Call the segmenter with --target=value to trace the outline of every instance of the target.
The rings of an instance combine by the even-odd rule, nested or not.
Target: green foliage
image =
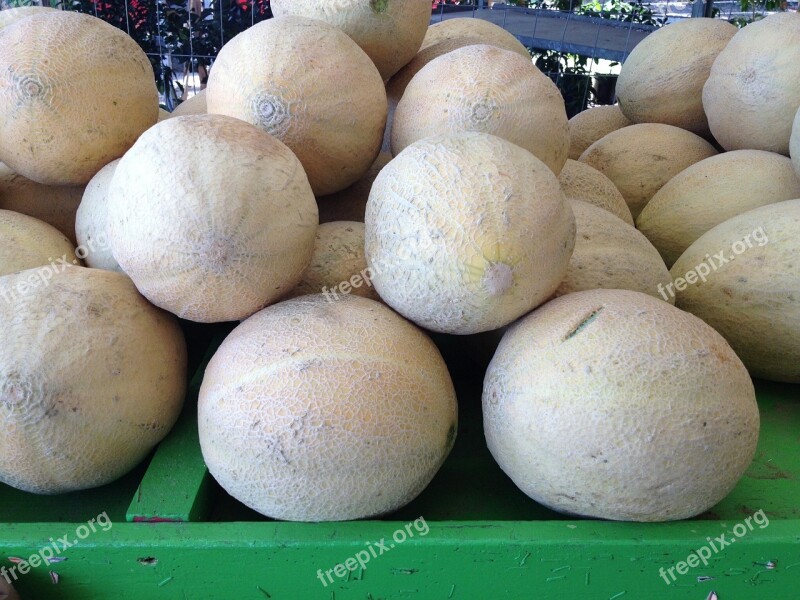
[[[650,7],[649,3],[645,3],[641,0],[636,0],[631,3],[621,0],[590,0],[582,5],[580,0],[512,0],[507,3],[513,6],[540,9],[570,11],[578,15],[590,16],[621,21],[647,24],[659,27],[666,24],[667,18],[656,15]],[[745,2],[750,0],[741,0]]]
[[[576,14],[628,22],[638,23],[660,27],[667,23],[667,15],[659,16],[651,10],[650,5],[644,3],[640,0],[630,3],[623,0],[607,0],[603,3],[599,0],[591,0],[576,10]]]
[[[529,49],[531,55],[537,68],[552,79],[561,92],[564,99],[567,115],[570,118],[585,109],[590,101],[597,101],[597,91],[592,85],[592,74],[589,63],[593,60],[596,64],[598,60],[585,56],[560,52],[552,50],[540,51]]]
[[[529,8],[551,10],[568,11],[572,11],[580,5],[581,0],[520,0],[517,2],[509,2],[511,5]]]
[[[729,21],[740,28],[749,24],[762,19],[766,16],[766,11],[784,11],[786,5],[783,0],[739,0],[740,7],[742,11],[751,13],[746,17],[734,17]]]

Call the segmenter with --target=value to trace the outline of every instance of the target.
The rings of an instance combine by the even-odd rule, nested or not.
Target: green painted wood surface
[[[197,423],[197,400],[199,388],[202,382],[202,370],[198,370],[190,382],[186,402],[179,420],[168,438],[161,443],[151,461],[150,465],[139,486],[127,512],[126,519],[131,522],[150,521],[200,521],[206,519],[210,507],[211,479],[206,467],[200,450]]]
[[[707,567],[695,568],[668,585],[659,577],[659,569],[684,559],[710,537],[729,531],[734,522],[705,521],[647,525],[588,521],[552,521],[518,522],[429,522],[429,533],[403,542],[359,568],[349,578],[324,587],[317,576],[384,537],[388,542],[401,522],[373,522],[336,524],[250,523],[115,524],[107,533],[97,533],[66,553],[68,561],[37,569],[22,577],[18,587],[24,598],[115,600],[180,599],[359,599],[489,599],[500,598],[558,600],[677,599],[704,600],[710,591],[716,591],[720,600],[797,600],[800,589],[800,530],[796,521],[772,521],[767,528],[755,530],[711,558]],[[3,552],[21,557],[36,550],[37,542],[66,532],[64,524],[43,524],[32,526],[0,525]],[[52,585],[48,570],[59,572],[60,584]]]
[[[107,509],[113,527],[93,533],[63,554],[69,560],[33,570],[17,583],[24,600],[36,599],[265,598],[342,600],[504,598],[628,600],[667,598],[705,600],[712,589],[720,600],[800,599],[800,387],[756,382],[763,425],[757,456],[744,478],[728,498],[696,520],[661,524],[630,524],[566,518],[541,507],[520,493],[491,459],[483,439],[480,416],[480,364],[471,363],[457,340],[438,338],[458,386],[461,426],[454,451],[428,489],[407,507],[380,521],[310,524],[274,522],[248,510],[212,484],[209,523],[127,523],[123,501],[130,501],[135,473],[115,486],[65,497],[35,498],[0,486],[0,565],[11,567],[8,556],[25,558],[53,539],[67,535],[74,541],[77,526]],[[707,537],[730,536],[733,528],[760,509],[769,517],[769,525],[754,529],[710,558],[708,565],[690,569],[668,585],[659,574],[707,543]],[[393,533],[417,517],[424,517],[429,533],[419,533],[350,574],[323,587],[317,576],[384,537],[390,545]],[[165,515],[176,500],[165,492],[184,479],[184,473],[169,474],[169,464],[181,464],[182,452],[158,451],[142,484],[153,485],[145,514]],[[188,448],[193,429],[186,424],[163,447]],[[53,585],[49,570],[59,574],[59,585]],[[192,519],[185,500],[176,503]],[[32,507],[21,508],[27,497]]]

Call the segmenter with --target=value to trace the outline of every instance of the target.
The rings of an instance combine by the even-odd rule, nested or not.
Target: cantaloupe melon
[[[444,333],[467,334],[501,328],[546,300],[556,289],[566,272],[575,241],[575,220],[554,174],[544,163],[525,150],[498,137],[474,131],[426,138],[409,146],[380,172],[374,183],[366,209],[366,255],[374,286],[383,300],[400,313],[425,328]]]
[[[702,102],[702,91],[715,59],[737,32],[737,27],[725,20],[708,18],[692,18],[683,20],[657,30],[649,35],[632,50],[623,65],[616,84],[616,94],[622,111],[633,123],[664,123],[686,129],[706,138],[710,133]]]
[[[117,28],[93,16],[67,11],[43,11],[8,28],[0,38],[0,160],[18,173],[37,182],[52,185],[74,185],[87,183],[100,168],[126,151],[146,129],[158,120],[158,99],[152,67],[145,53],[132,38]]]
[[[391,131],[396,107],[409,83],[420,70],[433,60],[456,49],[472,45],[490,45],[514,52],[525,58],[530,60],[530,55],[525,47],[512,35],[500,28],[490,23],[491,27],[488,32],[478,31],[470,35],[446,38],[423,49],[407,64],[390,79],[386,86],[389,109],[383,147],[384,152],[390,150]],[[496,36],[496,27],[501,33]],[[437,25],[430,28],[436,29]]]
[[[740,150],[720,154],[701,161],[689,167],[674,177],[658,191],[637,218],[637,226],[660,252],[668,266],[672,265],[691,244],[707,231],[730,218],[759,206],[800,197],[800,179],[795,172],[789,158],[779,154],[757,150]]]
[[[0,277],[0,298],[13,297],[13,302],[0,302],[0,411],[4,423],[0,431],[0,481],[24,491],[42,494],[63,493],[102,485],[117,479],[138,464],[171,429],[179,414],[184,399],[186,375],[186,345],[176,318],[148,304],[125,275],[69,265],[46,281],[38,268]]]
[[[745,367],[723,338],[699,319],[649,295],[625,290],[592,290],[566,295],[546,304],[508,329],[486,373],[483,392],[484,428],[488,447],[500,466],[521,490],[539,503],[560,512],[604,519],[653,522],[690,518],[711,508],[731,491],[754,457],[759,430],[759,414],[752,383]]]
[[[227,492],[252,509],[274,518],[304,521],[346,520],[382,515],[407,504],[427,486],[452,448],[457,428],[456,396],[446,366],[435,346],[423,333],[381,303],[351,295],[330,303],[321,293],[278,303],[248,318],[227,337],[208,365],[199,394],[198,420],[201,449],[210,472]]]
[[[335,221],[357,221],[363,223],[365,214],[366,206],[372,185],[379,172],[393,158],[389,152],[381,152],[378,157],[368,171],[359,181],[340,192],[317,198],[320,224]]]
[[[800,14],[793,12],[779,12],[749,25],[739,31],[715,60],[709,77],[703,89],[703,105],[713,135],[725,150],[748,149],[760,149],[788,155],[792,122],[800,102]]]
[[[794,120],[792,132],[790,140],[790,153],[797,176],[800,177],[800,110],[799,108]]]
[[[342,296],[351,294],[376,300],[381,300],[372,284],[365,257],[365,226],[363,222],[337,221],[320,225],[317,231],[314,252],[309,266],[305,271],[299,283],[288,296],[293,297],[309,294],[323,294],[329,300],[337,300]]]
[[[75,253],[75,247],[63,234],[49,224],[29,216],[12,211],[0,210],[0,276],[45,265],[49,270],[61,270],[64,265],[76,265],[80,263]]]
[[[800,384],[800,210],[800,198],[759,207],[736,216],[716,226],[701,236],[684,252],[671,269],[677,294],[676,305],[700,317],[725,337],[754,377]]]
[[[516,53],[525,58],[530,59],[530,55],[525,47],[512,35],[501,29],[504,35],[499,37],[489,36],[482,36],[478,34],[468,35],[445,39],[434,44],[428,46],[418,52],[415,57],[387,82],[387,94],[390,104],[396,106],[403,94],[408,84],[419,71],[431,61],[454,50],[471,45],[490,45]]]
[[[207,114],[207,110],[206,89],[204,89],[182,102],[170,113],[173,117],[177,116],[197,114]]]
[[[570,142],[569,159],[578,160],[585,150],[594,143],[610,133],[633,124],[622,112],[619,105],[603,105],[593,107],[578,113],[569,120]]]
[[[108,231],[108,191],[117,166],[121,158],[108,164],[95,175],[87,186],[76,215],[75,228],[77,240],[85,256],[84,260],[89,267],[122,272],[121,268],[112,253]]]
[[[629,209],[622,195],[610,179],[600,172],[587,164],[572,159],[568,159],[559,175],[559,181],[566,198],[570,200],[577,200],[589,203],[604,209],[631,225],[634,223]]]
[[[560,296],[575,292],[594,289],[626,289],[640,292],[663,299],[672,304],[676,301],[664,290],[672,281],[670,273],[657,251],[642,233],[604,209],[578,200],[571,200],[570,205],[575,216],[577,229],[575,246],[566,275],[555,293]]]
[[[159,123],[146,132],[119,162],[108,192],[108,223],[112,254],[122,269],[151,302],[181,317],[202,323],[243,319],[294,288],[311,259],[318,219],[315,199],[299,161],[284,144],[255,126],[231,117],[209,114],[176,117]]]
[[[413,58],[418,51],[427,32],[431,14],[431,6],[429,0],[406,0],[398,1],[378,0],[272,0],[271,7],[275,17],[292,15],[321,20],[339,28],[349,35],[374,62],[384,80],[388,79]]]
[[[428,29],[421,45],[420,52],[439,43],[455,39],[467,37],[481,39],[482,43],[504,48],[529,56],[527,49],[513,34],[502,27],[489,21],[477,18],[454,18],[432,24]]]
[[[568,121],[563,98],[554,83],[534,66],[529,58],[524,58],[515,53],[489,45],[471,45],[450,52],[430,62],[413,77],[397,106],[392,126],[391,152],[396,156],[411,144],[428,136],[467,131],[488,133],[505,139],[531,152],[558,174],[566,161],[569,147]]]
[[[0,163],[0,209],[10,210],[32,216],[53,226],[66,236],[73,244],[77,245],[75,230],[76,213],[86,186],[49,186],[37,183],[16,173],[5,164]]]
[[[579,159],[607,176],[623,195],[634,219],[636,218],[655,193],[676,175],[693,164],[717,154],[717,150],[704,139],[690,132],[670,125],[660,124],[637,124],[612,132],[590,146]]]
[[[377,69],[368,56],[344,32],[324,22],[301,17],[289,16],[262,21],[229,41],[221,50],[210,72],[206,97],[208,112],[229,115],[256,125],[283,141],[299,157],[316,196],[338,192],[359,180],[367,171],[380,151],[387,114],[387,103],[383,81]]]

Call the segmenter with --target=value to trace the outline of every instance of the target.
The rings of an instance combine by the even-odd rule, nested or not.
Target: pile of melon
[[[415,499],[435,477],[457,439],[458,407],[450,365],[432,340],[463,335],[465,349],[481,345],[479,333],[503,337],[485,372],[482,401],[486,444],[501,468],[531,499],[563,513],[615,520],[662,521],[693,517],[711,508],[731,491],[752,461],[760,430],[752,377],[800,384],[800,15],[783,13],[738,30],[723,21],[695,19],[663,27],[637,46],[621,70],[618,106],[593,108],[568,121],[561,93],[513,36],[481,19],[454,19],[429,27],[429,0],[396,2],[272,0],[275,16],[228,40],[212,67],[205,93],[162,120],[148,57],[124,33],[91,16],[45,9],[22,12],[0,32],[0,333],[0,482],[34,493],[53,494],[107,484],[132,469],[168,434],[183,406],[187,376],[186,327],[234,322],[206,368],[196,409],[201,446],[208,469],[228,494],[272,518],[305,521],[357,519],[388,514]]]

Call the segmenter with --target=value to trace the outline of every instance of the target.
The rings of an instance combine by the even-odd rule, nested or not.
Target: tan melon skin
[[[391,138],[392,153],[396,156],[412,143],[429,136],[464,131],[477,131],[498,136],[526,149],[546,164],[557,176],[566,161],[569,147],[568,121],[562,96],[554,83],[534,66],[529,58],[524,58],[515,53],[489,45],[472,45],[454,50],[430,62],[414,76],[398,104],[394,115]]]
[[[556,292],[556,297],[575,292],[594,289],[626,289],[640,292],[675,303],[674,297],[661,292],[672,280],[670,273],[657,251],[642,233],[609,212],[598,207],[578,200],[571,200],[570,205],[575,217],[577,229],[575,248],[571,258],[567,273]]]
[[[20,20],[28,17],[38,15],[43,11],[51,11],[56,10],[50,7],[34,6],[22,6],[13,8],[0,10],[0,33],[6,28],[16,23]]]
[[[463,17],[444,20],[429,26],[420,48],[420,52],[430,47],[443,42],[459,38],[470,37],[481,39],[483,43],[509,49],[524,55],[530,56],[526,48],[512,33],[493,23],[477,18]]]
[[[800,383],[800,241],[800,200],[796,199],[763,206],[737,216],[711,229],[691,245],[670,270],[674,278],[683,277],[710,256],[716,266],[720,261],[716,259],[717,253],[724,250],[726,259],[735,256],[734,260],[721,265],[707,276],[707,281],[688,284],[684,290],[677,290],[676,305],[700,317],[726,338],[754,377],[793,383]],[[752,246],[733,248],[732,244],[743,240],[749,235]],[[753,237],[753,232],[763,227],[763,237],[760,231]],[[742,249],[741,254],[735,255],[735,249]],[[765,235],[768,241],[761,246]]]
[[[722,337],[698,319],[646,294],[624,290],[595,290],[566,295],[543,306],[514,325],[504,337],[486,373],[483,395],[484,428],[488,447],[500,466],[521,490],[536,501],[558,512],[614,520],[653,522],[690,518],[710,509],[731,491],[754,457],[759,430],[759,416],[753,386],[746,369]]]
[[[800,110],[799,108],[794,120],[790,142],[790,153],[797,176],[800,177]]]
[[[593,144],[581,155],[580,160],[598,170],[609,178],[623,195],[635,220],[655,193],[676,175],[693,164],[717,154],[717,150],[705,140],[690,132],[670,125],[660,124],[635,124],[610,133]]]
[[[637,226],[658,249],[668,266],[672,265],[689,246],[709,229],[737,215],[760,206],[800,197],[800,179],[794,171],[791,161],[783,155],[759,150],[739,150],[720,154],[694,164],[677,175],[656,193],[637,219]]]
[[[358,182],[339,192],[317,198],[320,224],[335,221],[355,221],[363,223],[369,194],[373,183],[378,174],[392,159],[392,155],[388,152],[381,152],[373,164],[367,172]]]
[[[712,66],[711,73],[703,89],[703,104],[712,134],[725,150],[758,149],[788,155],[792,121],[800,102],[800,14],[793,12],[783,12],[771,15],[740,30],[719,55]]]
[[[686,19],[654,31],[633,49],[623,65],[616,86],[616,94],[622,111],[633,123],[664,123],[685,129],[707,138],[710,132],[702,101],[703,86],[708,78],[714,60],[738,31],[737,27],[725,20],[708,18]]]
[[[158,96],[152,68],[145,54],[132,38],[120,30],[92,16],[66,11],[45,11],[22,20],[16,26],[8,28],[0,38],[0,160],[17,172],[39,183],[51,185],[77,185],[87,183],[100,168],[126,151],[143,132],[158,120]]]
[[[13,302],[0,301],[0,320],[3,324],[0,343],[0,406],[4,424],[0,431],[0,481],[24,491],[42,494],[54,494],[100,486],[115,480],[136,466],[171,429],[184,402],[186,373],[186,345],[176,319],[148,303],[123,274],[71,266],[53,275],[48,284],[21,291],[18,286],[36,276],[40,268],[0,277],[0,297],[13,296]]]
[[[206,89],[203,89],[180,104],[170,113],[171,117],[198,114],[207,114],[207,110]]]
[[[278,140],[244,121],[221,115],[206,114],[177,117],[161,122],[146,132],[119,163],[108,192],[108,226],[113,256],[139,289],[153,303],[183,318],[199,322],[218,322],[243,319],[290,291],[299,281],[312,256],[318,220],[316,202],[303,169],[295,155]]]
[[[359,45],[375,64],[384,80],[388,79],[413,58],[418,51],[427,32],[431,14],[431,6],[429,0],[273,0],[271,6],[274,16],[279,17],[294,15],[324,21],[344,31]]]
[[[122,272],[122,268],[113,256],[108,229],[108,191],[117,166],[121,159],[117,159],[104,167],[94,176],[87,186],[77,212],[75,226],[76,235],[86,263],[90,267]]]
[[[228,115],[254,124],[283,141],[299,157],[316,196],[335,193],[358,181],[367,171],[380,151],[388,110],[383,80],[369,57],[341,30],[320,21],[293,16],[264,20],[225,43],[210,72],[206,97],[208,112]]]
[[[326,294],[326,298],[335,300],[344,295],[351,294],[375,300],[381,300],[372,284],[365,256],[365,226],[363,222],[338,221],[322,224],[317,230],[314,251],[309,267],[305,270],[299,283],[289,294],[289,298],[309,294]]]
[[[630,211],[622,195],[611,180],[603,174],[589,165],[569,158],[559,174],[559,182],[567,199],[582,201],[602,208],[630,225],[634,224]]]
[[[75,247],[62,233],[47,223],[20,213],[0,209],[0,276],[44,265],[56,264],[60,268],[63,263],[81,264],[75,254]]]
[[[201,449],[210,472],[230,494],[254,510],[274,518],[301,521],[323,521],[357,519],[388,513],[408,503],[426,487],[452,448],[457,426],[456,395],[445,364],[434,344],[421,331],[378,302],[351,295],[331,303],[321,294],[278,303],[247,319],[228,336],[208,365],[199,394],[198,419]]]
[[[10,210],[28,215],[43,221],[53,226],[66,236],[73,244],[77,245],[75,226],[76,213],[86,186],[48,186],[37,183],[16,173],[5,164],[0,163],[0,209]]]
[[[468,132],[427,138],[409,146],[380,172],[373,186],[366,212],[366,255],[375,288],[384,301],[407,318],[432,331],[457,334],[477,333],[502,327],[545,301],[557,288],[566,272],[575,242],[575,221],[555,176],[545,164],[523,149],[500,138],[482,133]]]
[[[569,121],[570,140],[569,159],[578,160],[586,149],[609,133],[633,124],[622,112],[618,104],[607,106],[596,106],[583,111],[572,117]]]

